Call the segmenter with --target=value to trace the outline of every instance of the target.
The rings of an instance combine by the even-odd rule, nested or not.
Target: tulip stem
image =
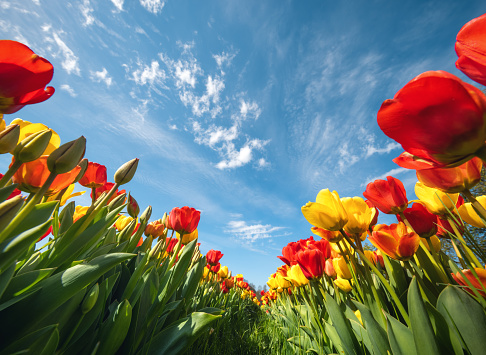
[[[461,253],[460,252],[456,244],[456,240],[455,242],[454,238],[451,238],[451,243],[457,256],[460,263],[463,269],[467,268],[466,267],[466,265]]]
[[[3,188],[12,177],[18,169],[22,166],[23,162],[15,160],[3,177],[0,180],[0,188]]]
[[[481,264],[474,254],[467,245],[465,241],[454,222],[450,217],[447,218],[457,238],[458,238],[462,245],[466,253],[466,256],[474,267],[481,267]]]
[[[465,189],[463,192],[463,193],[472,205],[474,209],[482,219],[486,221],[486,210],[477,200],[472,194],[469,189]]]
[[[400,312],[408,327],[410,327],[410,321],[407,313],[403,305],[395,292],[391,286],[388,282],[371,261],[367,259],[363,252],[358,249],[358,253],[361,259],[366,263],[377,276],[390,294],[398,308]]]
[[[39,202],[54,180],[58,173],[51,172],[47,179],[41,188],[37,192],[30,201],[25,204],[20,211],[14,218],[0,234],[0,243],[2,243],[13,231],[28,215],[34,208],[37,203]]]

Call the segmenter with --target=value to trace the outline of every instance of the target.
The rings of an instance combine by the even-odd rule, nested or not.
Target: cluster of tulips
[[[468,225],[486,228],[486,196],[474,197],[470,190],[481,181],[481,171],[486,160],[486,97],[481,90],[446,72],[430,71],[417,76],[402,88],[393,98],[384,102],[378,112],[378,124],[385,134],[402,145],[404,152],[393,161],[402,167],[416,170],[417,180],[414,191],[419,200],[409,201],[402,182],[392,176],[369,183],[362,197],[340,197],[336,191],[321,190],[314,201],[302,206],[302,214],[312,226],[311,231],[322,239],[309,238],[290,243],[283,248],[280,258],[285,264],[269,277],[270,290],[262,302],[276,322],[280,322],[293,352],[303,352],[361,354],[464,354],[482,354],[486,346],[486,253],[470,233]],[[486,85],[486,14],[467,23],[457,35],[456,50],[458,56],[457,67],[476,82]],[[378,224],[379,211],[397,216],[397,224]],[[449,239],[455,253],[454,261],[440,249],[443,238]],[[370,242],[377,250],[368,250]]]
[[[5,174],[0,176],[0,320],[0,354],[24,353],[41,354],[131,354],[148,353],[179,354],[201,336],[205,335],[224,313],[222,309],[203,306],[218,298],[219,294],[208,292],[202,282],[206,265],[216,266],[215,258],[208,253],[207,259],[199,251],[197,228],[201,212],[187,206],[176,208],[158,220],[149,222],[152,210],[149,205],[142,213],[134,197],[119,188],[131,181],[137,169],[139,159],[133,159],[119,168],[114,175],[113,182],[108,182],[106,166],[83,159],[87,141],[83,136],[64,145],[56,132],[42,124],[15,119],[7,127],[3,117],[16,112],[26,105],[43,102],[53,95],[55,89],[46,86],[53,77],[53,66],[46,60],[33,53],[27,46],[14,41],[2,40],[0,46],[0,154],[12,154],[12,161]],[[86,192],[74,192],[75,184],[91,190],[91,205],[78,207],[71,198]]]

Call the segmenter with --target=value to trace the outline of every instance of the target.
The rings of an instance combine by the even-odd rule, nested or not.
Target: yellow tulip
[[[48,145],[42,155],[48,155],[60,146],[60,138],[58,134],[54,131],[43,124],[39,123],[32,123],[28,121],[25,121],[19,118],[15,118],[10,124],[18,124],[20,127],[20,131],[19,142],[34,133],[42,131],[48,129],[52,132],[52,135]]]
[[[346,197],[341,199],[342,204],[346,212],[348,217],[348,223],[344,226],[344,230],[350,234],[361,234],[366,233],[372,220],[374,215],[373,211],[366,203],[363,198],[357,197]]]
[[[458,211],[461,218],[467,223],[473,226],[480,228],[485,228],[486,226],[473,208],[471,203],[468,202],[459,207]],[[486,195],[476,197],[477,201],[484,207],[486,207]]]
[[[187,234],[183,234],[182,240],[182,244],[185,245],[198,238],[198,232],[197,228],[192,232]],[[176,233],[177,239],[180,239],[180,235],[177,231]]]
[[[435,235],[434,235],[429,238],[429,239],[431,242],[434,249],[437,253],[441,250],[441,242],[437,236]],[[422,242],[423,241],[426,248],[430,251],[430,249],[428,243],[425,239],[426,238],[422,238]]]
[[[319,192],[316,198],[316,202],[309,202],[304,206],[301,209],[304,216],[308,222],[317,227],[332,231],[338,231],[344,227],[348,221],[348,217],[346,212],[336,191],[330,192],[328,188]]]
[[[203,279],[206,279],[208,276],[209,272],[209,268],[206,266],[205,265],[203,272]]]
[[[278,287],[283,289],[288,288],[292,286],[292,283],[286,279],[287,278],[283,276],[279,273],[277,273],[275,279],[278,286]]]
[[[428,211],[434,214],[441,216],[448,216],[448,210],[453,211],[458,200],[459,194],[449,194],[445,193],[440,190],[433,188],[428,187],[418,181],[415,186],[415,192],[421,203],[426,207]]]
[[[120,231],[123,230],[133,219],[132,217],[120,215],[118,219],[116,220],[115,225],[115,226],[119,232]]]
[[[342,291],[346,292],[346,293],[351,291],[352,289],[351,283],[348,280],[344,279],[338,277],[334,282]]]
[[[73,222],[75,222],[80,218],[84,216],[87,212],[90,206],[76,206],[75,209],[73,216]]]
[[[363,325],[362,317],[360,312],[361,311],[357,310],[354,312],[356,316],[362,325]]]
[[[336,243],[330,243],[330,245],[334,252],[341,254],[341,252],[339,246],[340,246],[343,251],[346,252],[346,246],[351,253],[355,252],[354,251],[354,248],[345,240],[344,239]],[[361,240],[365,240],[363,239],[361,238]],[[365,236],[366,238],[366,235]]]
[[[86,191],[84,191],[73,193],[75,185],[76,184],[71,184],[66,190],[62,196],[60,201],[60,205],[61,207],[65,205],[65,204],[68,200],[77,196],[83,195]],[[47,198],[46,202],[50,201],[54,201],[57,196],[58,195],[52,195]]]
[[[225,279],[228,278],[229,273],[228,268],[227,266],[223,266],[223,268],[222,266],[218,272],[218,274],[221,279]]]
[[[268,281],[267,284],[269,287],[269,288],[273,290],[278,288],[278,284],[276,278],[271,276]]]
[[[300,287],[306,285],[309,281],[304,275],[299,265],[297,264],[292,266],[291,267],[287,274],[287,279],[292,282],[293,286]]]
[[[342,257],[334,258],[332,260],[334,269],[336,273],[338,278],[347,279],[351,279],[352,275],[350,270],[347,264],[345,259],[341,256]]]

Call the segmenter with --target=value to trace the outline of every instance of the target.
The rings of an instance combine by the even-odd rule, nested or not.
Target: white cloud
[[[224,159],[215,165],[220,170],[236,168],[245,165],[250,162],[253,158],[253,152],[255,149],[260,150],[270,141],[264,141],[257,139],[253,139],[242,146],[239,150],[236,148],[234,143],[228,142],[223,145],[222,152]]]
[[[40,5],[40,0],[32,0],[33,3],[37,5]]]
[[[122,11],[123,9],[124,0],[111,0],[114,5],[117,9],[118,11]]]
[[[80,75],[80,70],[78,62],[78,58],[73,52],[60,37],[59,34],[62,32],[52,32],[52,38],[48,37],[46,39],[47,42],[57,44],[60,53],[63,58],[61,62],[61,67],[69,74],[73,74]],[[51,25],[44,25],[41,27],[44,32],[50,32],[51,29]]]
[[[338,151],[339,153],[339,157],[338,164],[340,172],[343,173],[345,170],[359,161],[359,157],[357,155],[351,154],[349,150],[348,143],[344,143],[339,149]]]
[[[260,158],[258,161],[258,167],[262,169],[267,167],[270,166],[270,163],[265,160],[264,158]]]
[[[160,13],[165,5],[165,1],[163,0],[140,0],[140,4],[151,13],[156,14]]]
[[[391,142],[386,145],[386,146],[382,148],[373,146],[374,145],[367,145],[365,149],[366,153],[366,157],[368,157],[374,154],[387,154],[396,149],[401,148],[401,145],[395,142]]]
[[[272,238],[288,235],[288,233],[281,233],[286,227],[274,226],[267,224],[249,224],[245,221],[241,220],[229,221],[224,232],[231,235],[234,241],[246,248],[253,251],[263,252],[261,248],[257,248],[255,245],[258,241],[269,240]]]
[[[137,85],[143,85],[150,84],[148,85],[162,84],[166,77],[165,70],[161,69],[158,61],[153,60],[150,66],[139,63],[138,65],[138,69],[132,72],[133,79]]]
[[[112,82],[112,77],[108,76],[108,71],[104,68],[100,71],[90,71],[90,78],[92,81],[99,82],[104,82],[108,87],[111,86]]]
[[[388,176],[392,176],[395,177],[395,175],[401,174],[405,172],[410,172],[411,170],[400,167],[391,170],[379,176],[377,176],[372,178],[368,178],[365,183],[360,186],[366,186],[367,184],[376,180],[386,180],[387,175]]]
[[[220,68],[220,69],[224,66],[229,66],[236,55],[236,53],[228,53],[223,51],[220,55],[213,55],[213,57],[215,60],[217,64],[218,68]]]
[[[240,99],[240,113],[243,119],[247,119],[247,116],[251,116],[256,120],[258,119],[261,113],[261,110],[256,102],[251,102]]]
[[[77,95],[77,94],[74,90],[74,89],[70,87],[70,86],[66,84],[62,84],[60,88],[65,91],[72,97],[76,97]]]
[[[88,26],[94,23],[95,18],[92,14],[94,10],[93,9],[90,5],[90,1],[88,0],[83,0],[82,4],[79,5],[79,7],[83,16],[85,20],[85,21],[82,26]]]

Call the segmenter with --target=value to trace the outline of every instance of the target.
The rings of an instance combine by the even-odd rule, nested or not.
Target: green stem
[[[6,186],[7,182],[10,181],[10,180],[17,170],[22,166],[23,162],[18,161],[14,161],[13,163],[5,174],[0,180],[0,188]]]
[[[466,256],[474,267],[481,267],[481,264],[474,254],[467,245],[463,237],[452,219],[448,217],[449,218],[447,218],[456,236],[459,240],[461,243],[464,250],[465,250]]]

